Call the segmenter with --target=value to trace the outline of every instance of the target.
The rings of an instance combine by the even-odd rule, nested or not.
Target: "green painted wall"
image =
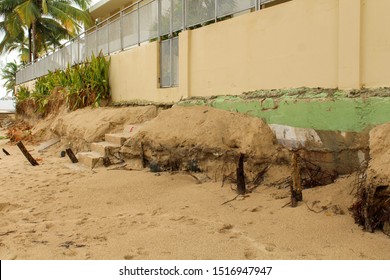
[[[279,124],[305,128],[312,128],[317,130],[346,131],[360,132],[366,129],[382,123],[390,122],[390,95],[388,95],[387,89],[377,92],[357,92],[341,92],[334,90],[304,90],[295,89],[287,91],[263,91],[243,94],[242,96],[224,96],[212,97],[208,99],[193,99],[182,101],[178,104],[183,106],[204,105],[226,110],[239,112],[264,119],[268,124]]]

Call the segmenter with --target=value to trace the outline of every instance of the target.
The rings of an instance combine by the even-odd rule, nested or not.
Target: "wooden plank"
[[[60,142],[60,138],[56,138],[49,140],[39,145],[36,150],[39,152],[41,152],[53,145],[59,142]]]
[[[24,145],[20,140],[17,144],[17,145],[27,159],[30,163],[31,165],[35,166],[39,165],[38,163],[31,155],[27,150]]]

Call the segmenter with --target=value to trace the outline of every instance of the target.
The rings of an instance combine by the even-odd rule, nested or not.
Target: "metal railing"
[[[134,47],[146,42],[157,39],[161,40],[161,87],[168,87],[178,85],[178,40],[176,39],[168,43],[163,40],[170,40],[183,30],[191,29],[224,19],[243,12],[258,10],[263,5],[277,0],[141,0],[99,23],[86,31],[76,38],[65,43],[59,48],[18,71],[16,75],[16,85],[21,84],[45,75],[50,71],[61,70],[67,67],[81,63],[93,54],[101,53],[108,55]],[[164,57],[169,55],[169,58]]]

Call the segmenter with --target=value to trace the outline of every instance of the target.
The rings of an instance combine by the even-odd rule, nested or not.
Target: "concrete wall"
[[[390,87],[390,74],[389,70],[390,60],[390,34],[389,30],[390,22],[390,0],[362,0],[361,25],[361,73],[362,85],[366,87]]]
[[[310,89],[302,88],[302,89],[271,91],[265,90],[239,96],[217,96],[213,98],[195,98],[178,102],[179,105],[186,106],[203,105],[225,110],[238,112],[263,119],[266,123],[326,131],[360,132],[367,131],[377,125],[390,122],[390,89],[378,89],[357,91],[352,96],[347,92],[332,90]]]
[[[159,45],[155,42],[112,56],[111,82],[114,101],[129,101],[139,99],[158,102],[173,102],[190,96],[236,95],[249,91],[261,89],[311,87],[350,89],[390,86],[390,75],[387,70],[390,60],[390,33],[386,31],[390,25],[390,0],[295,0],[201,28],[180,33],[179,60],[179,88],[159,89]]]
[[[337,87],[338,47],[337,41],[338,25],[338,0],[295,0],[286,3],[192,31],[190,47],[190,78],[191,82],[190,91],[190,96],[205,96],[225,94],[239,94],[243,92],[259,89],[286,88],[306,86],[311,87]]]
[[[156,42],[152,42],[111,56],[111,63],[109,75],[113,102],[130,101],[145,100],[157,102],[170,102],[180,100],[179,88],[160,88],[159,83],[159,44]]]

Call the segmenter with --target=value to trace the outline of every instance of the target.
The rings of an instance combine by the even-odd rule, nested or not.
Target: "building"
[[[261,89],[312,87],[349,89],[381,87],[390,86],[390,81],[387,68],[390,63],[390,34],[386,31],[390,23],[390,2],[386,0],[259,0],[224,1],[210,0],[148,0],[136,1],[102,0],[90,8],[97,25],[61,49],[18,73],[18,84],[28,82],[52,69],[64,67],[69,63],[77,63],[94,53],[102,52],[111,57],[110,83],[114,102],[140,100],[159,102],[173,102],[193,96],[236,95],[246,92]]]

